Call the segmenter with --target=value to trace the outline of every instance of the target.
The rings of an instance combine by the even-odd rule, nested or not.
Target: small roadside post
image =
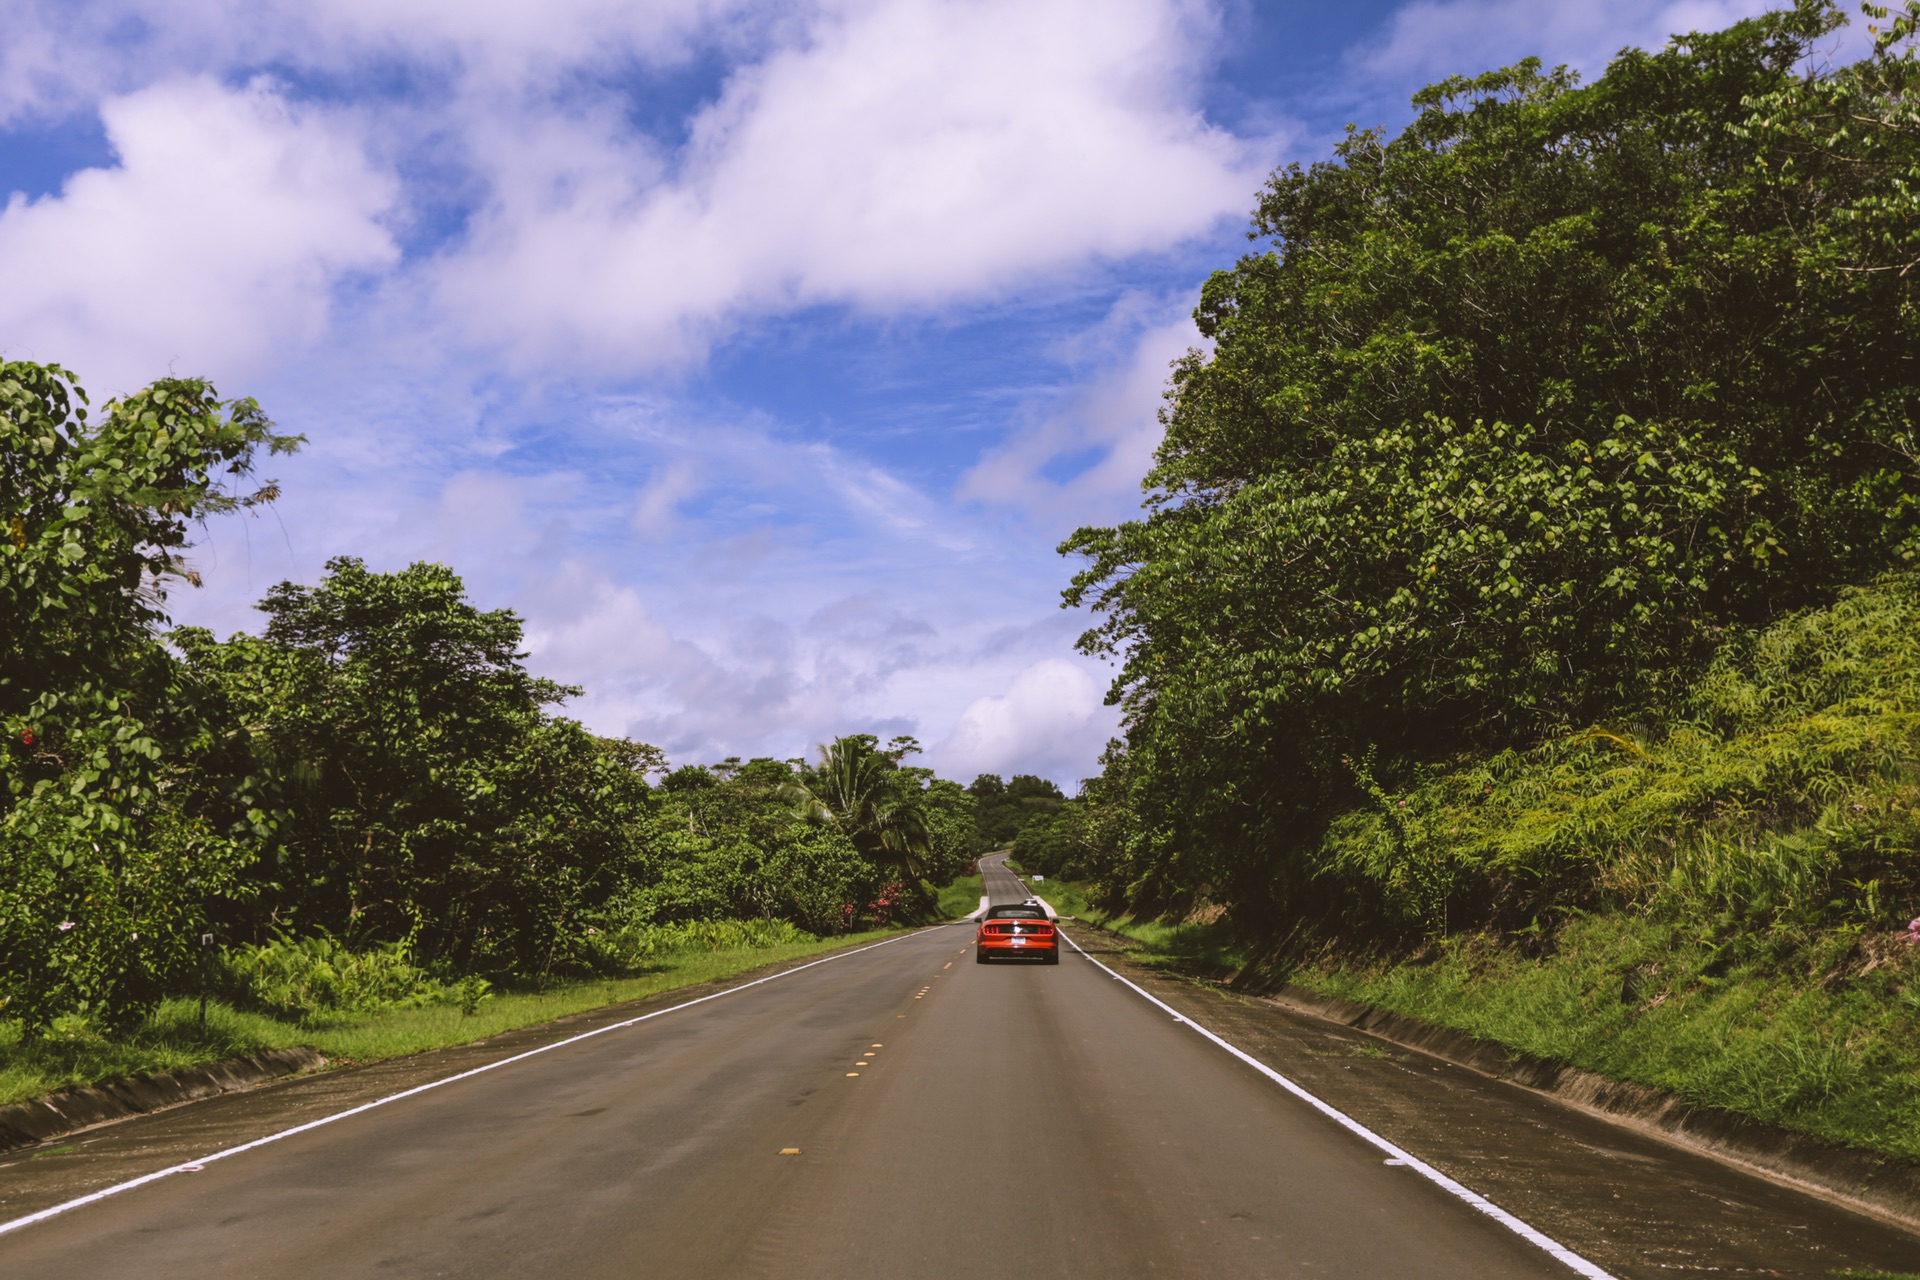
[[[203,1042],[206,1037],[206,1021],[210,975],[210,962],[214,936],[210,931],[200,936],[202,951],[200,970],[199,1016],[199,1037]]]

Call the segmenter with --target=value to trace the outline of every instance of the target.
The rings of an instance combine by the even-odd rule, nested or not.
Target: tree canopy
[[[1920,556],[1920,307],[1916,307],[1920,144],[1909,20],[1889,26],[1863,63],[1810,70],[1812,49],[1842,19],[1832,5],[1805,0],[1791,8],[1617,57],[1593,84],[1534,62],[1435,84],[1415,97],[1416,119],[1396,136],[1352,129],[1327,161],[1278,171],[1261,195],[1250,235],[1268,245],[1206,281],[1195,317],[1210,346],[1175,365],[1144,519],[1077,532],[1061,549],[1087,559],[1065,598],[1103,615],[1081,645],[1123,661],[1113,694],[1125,710],[1126,742],[1108,772],[1135,819],[1113,873],[1139,901],[1170,900],[1204,885],[1244,900],[1305,889],[1315,871],[1300,859],[1328,817],[1411,764],[1671,705],[1725,640]]]

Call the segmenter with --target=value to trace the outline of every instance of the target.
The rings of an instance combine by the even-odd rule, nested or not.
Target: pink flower
[[[76,927],[75,922],[70,921],[63,921],[58,925],[58,929],[63,932],[68,931]]]

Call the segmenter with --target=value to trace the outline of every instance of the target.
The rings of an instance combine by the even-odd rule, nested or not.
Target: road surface
[[[0,1236],[0,1276],[933,1277],[1010,1274],[1056,1277],[1556,1277],[1580,1271],[1333,1121],[1075,951],[1058,966],[972,963],[970,926],[932,928],[490,1070],[75,1209]],[[72,1188],[86,1184],[85,1158],[128,1172],[177,1160],[195,1139],[190,1108],[116,1126],[93,1155],[61,1155]],[[0,1218],[44,1206],[29,1153],[0,1162]],[[259,1098],[198,1137],[209,1150],[273,1130]],[[995,899],[1022,898],[1028,888],[990,861],[984,875]],[[1881,1262],[1909,1236],[1868,1223],[1883,1248],[1856,1255]]]

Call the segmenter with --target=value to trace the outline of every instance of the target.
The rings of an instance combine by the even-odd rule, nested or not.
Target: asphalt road
[[[992,904],[1022,902],[1036,891],[1006,868],[1007,854],[994,854],[981,859],[980,864],[984,890]]]
[[[972,963],[970,926],[933,928],[475,1076],[105,1199],[0,1237],[0,1277],[418,1276],[833,1277],[1088,1276],[1543,1277],[1575,1274],[1535,1245],[1364,1142],[1074,952],[1058,966]],[[93,1155],[61,1156],[84,1184],[88,1161],[171,1162],[193,1141],[222,1145],[187,1109],[115,1127]],[[325,1078],[231,1103],[231,1138],[266,1132],[266,1111],[328,1084]],[[1,1217],[34,1207],[31,1156],[0,1166]],[[1022,882],[989,864],[988,891],[1000,900],[1028,895]],[[140,1125],[172,1136],[139,1147]]]

